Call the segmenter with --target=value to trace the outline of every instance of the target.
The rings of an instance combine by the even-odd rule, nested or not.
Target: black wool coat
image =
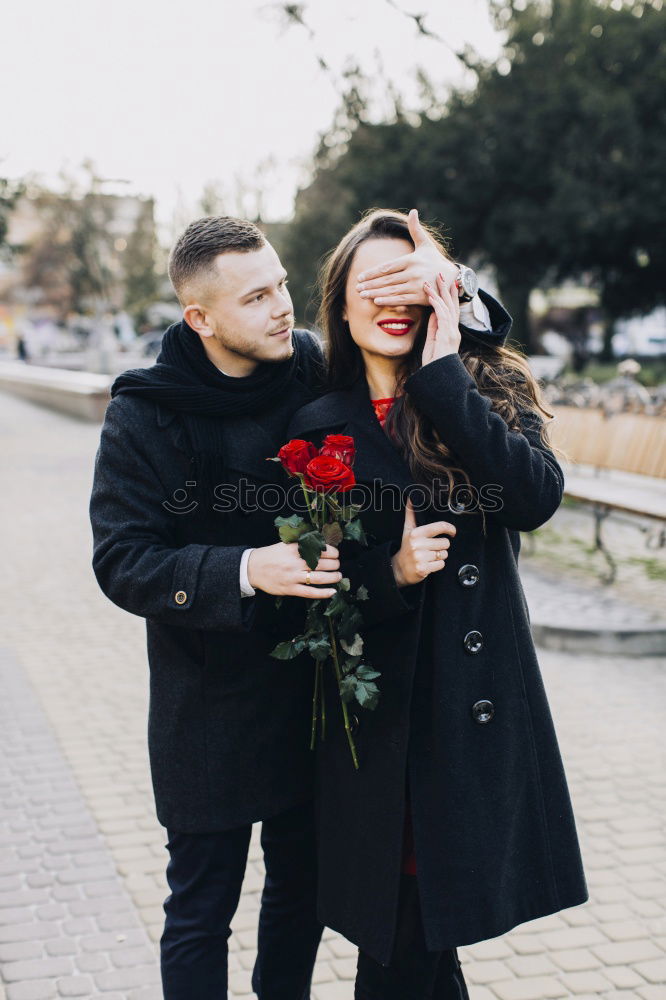
[[[288,482],[279,464],[267,461],[286,440],[286,427],[295,410],[315,394],[322,351],[311,333],[295,331],[301,347],[301,366],[289,390],[267,412],[224,420],[226,480],[219,498],[201,496],[189,440],[177,414],[149,400],[119,394],[108,405],[96,460],[90,510],[94,542],[93,568],[102,590],[118,606],[145,619],[150,670],[149,755],[158,817],[162,825],[181,832],[213,832],[267,818],[312,797],[313,757],[308,747],[312,671],[306,657],[287,666],[269,655],[284,628],[275,618],[273,597],[258,591],[256,597],[241,598],[239,579],[240,559],[245,548],[278,543],[274,487]],[[252,489],[265,490],[264,510]],[[241,503],[231,510],[212,509],[231,506],[236,497]]]
[[[318,442],[329,432],[352,435],[357,443],[356,478],[372,498],[361,519],[372,538],[369,549],[341,554],[343,571],[352,579],[352,589],[364,582],[370,599],[362,605],[366,660],[380,670],[381,701],[375,711],[356,710],[360,772],[353,771],[331,677],[328,682],[329,724],[317,756],[317,804],[319,849],[319,918],[385,965],[390,959],[396,923],[407,781],[426,941],[430,950],[448,949],[501,935],[519,923],[584,902],[588,896],[565,773],[530,630],[529,614],[518,571],[519,532],[533,530],[553,516],[563,496],[563,475],[554,454],[539,441],[537,419],[525,417],[522,432],[511,431],[455,354],[430,363],[409,378],[405,389],[456,455],[477,489],[494,484],[495,512],[486,511],[487,536],[483,535],[480,513],[454,503],[417,512],[418,523],[446,520],[457,526],[444,569],[420,584],[398,589],[389,558],[400,547],[405,505],[390,494],[411,490],[410,470],[376,420],[364,378],[350,389],[333,392],[301,409],[292,422],[288,435]]]

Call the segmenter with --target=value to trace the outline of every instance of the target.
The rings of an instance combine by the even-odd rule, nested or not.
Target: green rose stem
[[[349,722],[349,718],[346,705],[341,695],[341,703],[345,729],[352,756],[355,769],[359,769],[357,754]],[[332,654],[339,691],[340,690],[342,678],[337,653],[337,646],[333,624],[329,617],[329,629],[331,638]]]
[[[317,662],[315,672],[315,682],[313,696],[312,719],[312,725],[310,749],[314,750],[316,738],[316,731],[317,713],[320,694],[319,692],[320,676],[319,662]]]
[[[325,740],[326,730],[326,710],[325,695],[323,679],[323,663],[319,660],[317,667],[319,674],[319,682],[321,698],[321,736],[323,742]]]
[[[325,741],[326,725],[326,713],[325,694],[323,680],[323,664],[318,660],[315,670],[315,682],[313,698],[311,742],[310,749],[314,750],[316,739],[316,728],[318,708],[320,704],[321,737]],[[316,492],[313,506],[305,484],[304,476],[299,473],[299,479],[306,503],[306,509],[310,518],[314,523],[314,527],[319,528],[317,515],[318,509]]]
[[[326,727],[326,715],[325,694],[322,673],[323,665],[318,661],[315,673],[315,685],[313,695],[311,742],[310,749],[314,749],[316,737],[317,703],[320,698],[321,716],[321,737],[325,741]],[[321,511],[319,503],[319,493],[315,492],[314,500],[312,504],[305,484],[304,475],[298,476],[306,503],[306,508],[315,527],[322,531],[326,520],[327,497],[324,491],[321,496]],[[347,707],[341,696],[341,703],[345,729],[350,748],[355,769],[359,769],[357,753],[350,727]],[[329,630],[331,639],[332,655],[338,687],[340,693],[342,677],[338,659],[336,638],[332,621],[329,617]],[[335,517],[335,511],[329,499],[329,504]],[[319,515],[321,513],[321,524]]]

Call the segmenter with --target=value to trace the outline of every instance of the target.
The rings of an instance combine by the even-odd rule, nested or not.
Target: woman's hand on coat
[[[448,534],[455,537],[456,529],[450,522],[439,521],[417,527],[414,509],[411,499],[408,499],[405,511],[405,518],[401,548],[392,558],[393,570],[397,585],[401,587],[418,583],[434,572],[444,569],[450,545],[450,539],[439,536]]]
[[[342,578],[340,567],[338,549],[329,545],[322,554],[315,570],[310,571],[308,566],[299,553],[297,543],[287,543],[279,542],[272,545],[256,548],[251,553],[248,562],[248,580],[252,587],[277,596],[293,596],[314,599],[331,598],[336,592],[335,586]]]
[[[429,320],[426,340],[422,356],[422,364],[425,365],[444,356],[458,353],[461,340],[459,327],[460,307],[456,281],[451,282],[449,286],[441,272],[437,277],[434,288],[428,281],[424,285],[432,310]]]
[[[435,282],[437,274],[442,272],[449,283],[458,278],[458,266],[443,254],[441,250],[420,224],[417,210],[411,209],[408,219],[409,230],[415,248],[413,252],[384,263],[359,275],[357,289],[363,298],[372,298],[376,305],[430,305],[424,285],[426,281]]]

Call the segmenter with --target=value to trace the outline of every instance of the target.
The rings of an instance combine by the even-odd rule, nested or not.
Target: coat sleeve
[[[357,606],[363,617],[364,624],[370,627],[417,610],[423,595],[423,583],[398,587],[396,582],[391,562],[392,557],[400,547],[400,541],[389,541],[366,548],[359,548],[357,554],[346,555],[344,542],[341,551],[341,571],[350,581],[352,593],[356,593],[359,586],[364,585],[368,592],[368,599]]]
[[[132,408],[120,396],[109,403],[96,457],[90,511],[93,536],[93,569],[101,589],[110,600],[130,613],[165,624],[194,629],[225,631],[246,631],[253,615],[254,598],[240,598],[240,562],[245,546],[217,546],[201,544],[174,545],[173,517],[162,504],[169,495],[152,464],[144,444],[141,423],[133,418]]]
[[[406,381],[405,388],[416,405],[430,420],[444,443],[455,452],[475,488],[498,504],[498,509],[486,509],[491,517],[508,528],[521,531],[532,531],[550,519],[561,503],[564,487],[563,472],[552,451],[541,442],[539,431],[542,422],[537,414],[521,409],[522,432],[512,431],[500,415],[492,410],[492,401],[481,392],[456,352],[426,364]]]

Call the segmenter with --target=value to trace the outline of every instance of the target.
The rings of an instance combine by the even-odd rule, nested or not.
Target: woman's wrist
[[[391,563],[396,584],[399,588],[405,586],[406,582],[401,570],[399,558],[399,552],[391,557]]]

